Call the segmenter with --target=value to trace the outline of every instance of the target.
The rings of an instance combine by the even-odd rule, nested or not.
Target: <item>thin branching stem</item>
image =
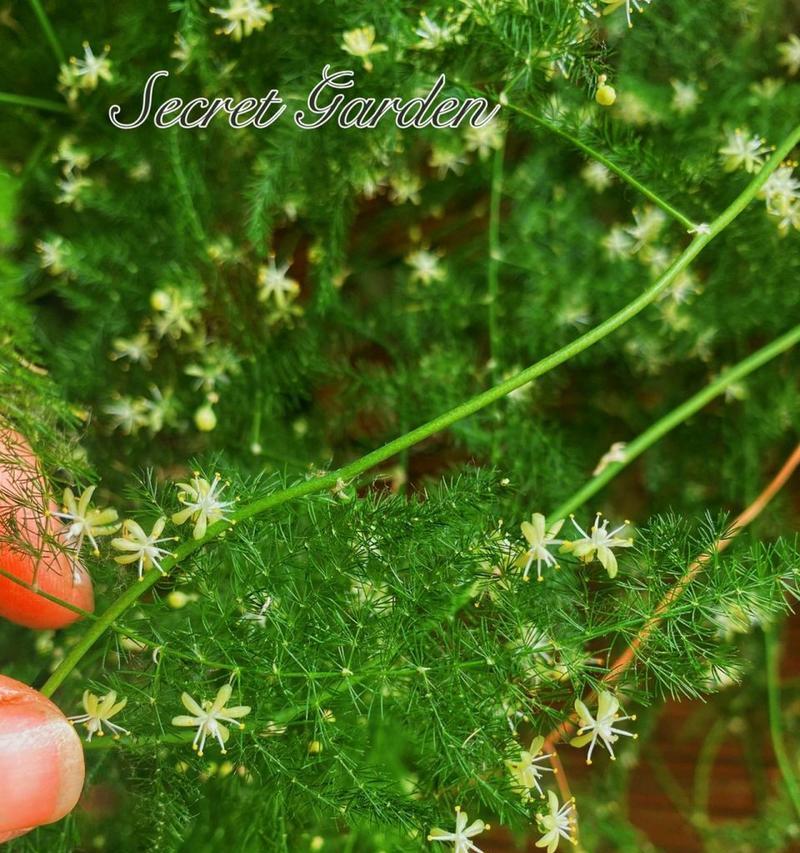
[[[697,228],[697,224],[651,188],[644,184],[628,171],[593,146],[563,128],[517,104],[510,102],[507,97],[495,98],[506,109],[524,117],[540,127],[564,140],[581,151],[589,157],[603,165],[631,187],[646,197],[684,227],[688,231],[692,232]],[[486,95],[473,87],[461,82],[462,87],[477,95]],[[513,81],[508,88],[513,88]]]
[[[551,516],[554,520],[563,518],[577,509],[604,487],[635,459],[665,435],[685,421],[732,385],[777,356],[800,342],[800,324],[724,372],[699,392],[661,418],[627,445],[624,452],[624,460],[610,464],[554,510]]]
[[[505,136],[495,152],[493,163],[490,197],[490,209],[488,235],[488,250],[489,254],[487,274],[488,282],[488,321],[489,337],[490,375],[495,376],[498,364],[500,336],[498,318],[499,278],[499,266],[501,258],[500,239],[500,220],[503,185],[503,171],[505,147]],[[492,431],[492,463],[496,464],[497,445],[496,438],[496,431]]]
[[[667,611],[681,597],[688,586],[714,555],[725,551],[737,535],[759,516],[774,497],[783,487],[800,464],[800,445],[798,445],[766,487],[744,511],[737,516],[724,536],[716,541],[711,549],[692,562],[684,574],[659,602],[652,617],[646,621],[626,648],[612,663],[602,681],[604,685],[613,686],[635,661],[638,652],[654,631],[658,629]],[[550,733],[546,740],[546,746],[551,749],[554,744],[569,737],[575,729],[577,715],[571,714]]]
[[[11,105],[27,107],[45,111],[64,113],[70,112],[65,104],[40,98],[5,92],[0,92],[0,102]]]
[[[770,733],[773,749],[784,784],[797,814],[800,818],[800,784],[788,755],[784,739],[780,702],[779,659],[778,643],[773,625],[768,625],[764,631],[766,659],[766,672]]]
[[[519,106],[509,103],[506,108],[525,117],[540,127],[570,143],[591,158],[600,163],[637,191],[647,198],[684,227],[688,231],[694,231],[698,224],[676,208],[660,195],[640,181],[628,171],[598,150],[578,137],[560,127],[556,124]]]
[[[412,446],[481,410],[589,348],[634,317],[659,297],[702,251],[713,240],[746,208],[772,173],[800,140],[800,124],[778,147],[759,172],[729,206],[702,233],[698,233],[682,253],[665,272],[638,297],[601,323],[563,347],[517,374],[468,400],[436,418],[356,460],[326,475],[301,482],[283,490],[258,499],[239,509],[230,519],[211,525],[203,538],[182,543],[162,564],[163,572],[167,572],[238,522],[260,515],[291,500],[328,490],[352,479]],[[162,572],[152,568],[143,578],[123,592],[85,633],[50,676],[42,689],[45,696],[50,697],[94,644],[115,621],[161,578]]]
[[[66,61],[66,56],[47,15],[39,0],[29,0],[32,9],[59,64],[64,64]]]

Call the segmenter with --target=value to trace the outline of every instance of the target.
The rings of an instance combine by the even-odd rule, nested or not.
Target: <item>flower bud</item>
[[[209,432],[215,430],[217,423],[217,418],[212,406],[209,404],[204,404],[197,409],[194,416],[194,419],[197,429],[203,432]]]

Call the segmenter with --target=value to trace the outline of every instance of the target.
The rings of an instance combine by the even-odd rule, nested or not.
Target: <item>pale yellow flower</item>
[[[117,511],[112,508],[96,508],[90,506],[91,499],[97,486],[90,486],[77,499],[71,488],[66,488],[63,495],[63,510],[52,514],[68,525],[64,538],[66,544],[75,544],[75,550],[79,555],[86,537],[90,541],[95,555],[100,554],[96,537],[108,536],[116,532],[119,528]]]
[[[552,791],[547,792],[549,810],[547,814],[537,814],[537,819],[544,831],[543,835],[536,843],[536,847],[547,848],[547,853],[554,853],[558,847],[561,838],[565,838],[574,844],[576,840],[574,836],[572,827],[574,815],[574,797],[560,806],[557,795]]]
[[[781,43],[778,47],[778,51],[780,55],[779,63],[785,66],[789,75],[796,75],[800,69],[800,38],[795,34],[790,34],[786,42]]]
[[[439,828],[433,828],[427,837],[428,841],[449,842],[453,844],[453,853],[483,853],[480,849],[470,840],[491,827],[479,819],[468,825],[468,815],[461,810],[460,806],[456,806],[456,825],[454,831],[450,832]]]
[[[368,25],[351,30],[343,33],[341,49],[349,54],[362,60],[364,69],[369,72],[374,68],[369,58],[371,55],[387,51],[389,47],[385,44],[375,42],[376,32],[374,26]]]
[[[225,23],[220,29],[216,30],[217,34],[229,35],[235,41],[239,41],[244,37],[248,37],[255,31],[263,29],[273,18],[274,5],[263,5],[257,0],[230,0],[229,7],[225,9],[212,7],[210,11],[223,19]]]
[[[537,792],[540,797],[545,797],[540,783],[540,779],[543,772],[555,772],[553,768],[539,765],[543,762],[548,762],[551,755],[542,753],[545,737],[539,736],[533,739],[528,750],[521,750],[519,761],[507,760],[505,763],[512,777],[512,786],[527,800],[531,799],[533,789]]]
[[[613,749],[613,744],[617,742],[620,736],[630,737],[636,739],[638,735],[615,727],[615,724],[628,720],[635,721],[636,715],[624,716],[618,714],[620,704],[618,699],[608,691],[600,691],[598,698],[598,704],[596,718],[579,698],[575,700],[574,707],[579,719],[579,727],[577,731],[577,736],[570,741],[571,746],[580,747],[590,743],[586,763],[591,765],[593,750],[599,740],[609,753],[612,760],[616,758]]]
[[[117,693],[112,690],[101,698],[88,690],[84,690],[82,701],[85,714],[68,717],[73,724],[84,724],[87,731],[87,741],[91,741],[94,735],[103,736],[105,733],[103,727],[107,727],[115,739],[122,734],[130,735],[129,731],[118,725],[110,722],[110,718],[121,712],[127,703],[127,698],[117,702]]]
[[[529,546],[517,561],[518,565],[523,566],[523,579],[528,580],[529,571],[534,561],[536,561],[537,575],[538,582],[543,580],[541,570],[542,564],[549,567],[558,568],[558,562],[552,553],[548,550],[548,546],[564,544],[564,540],[555,538],[563,525],[564,519],[557,520],[547,527],[545,516],[540,513],[534,513],[530,522],[522,522],[521,530]]]
[[[177,525],[181,525],[191,518],[195,523],[193,531],[193,539],[202,539],[205,535],[208,526],[224,518],[227,510],[233,505],[233,501],[222,501],[220,497],[225,485],[217,473],[210,482],[196,474],[189,483],[177,483],[179,490],[178,499],[185,508],[172,515],[172,522]]]
[[[161,562],[169,552],[158,546],[163,542],[174,541],[174,537],[159,538],[166,524],[166,518],[161,517],[155,523],[149,536],[138,523],[129,519],[123,523],[122,537],[116,538],[111,543],[114,548],[125,553],[121,556],[115,558],[116,562],[123,565],[137,563],[139,580],[143,577],[143,572],[154,567],[163,573]]]
[[[203,755],[205,743],[209,736],[215,738],[219,744],[222,754],[226,753],[225,744],[231,735],[225,723],[234,725],[243,730],[245,725],[238,721],[250,713],[250,706],[240,706],[226,707],[232,695],[232,688],[228,683],[220,688],[213,702],[205,699],[200,705],[186,692],[182,693],[181,700],[185,708],[190,712],[191,716],[180,715],[173,718],[172,724],[179,727],[196,727],[197,731],[192,746],[199,756]]]
[[[626,522],[609,532],[607,519],[600,524],[601,513],[598,512],[588,535],[575,521],[574,516],[570,516],[574,525],[583,538],[563,543],[561,551],[567,551],[587,563],[597,559],[606,570],[610,578],[615,578],[618,567],[616,557],[612,549],[617,548],[627,548],[632,546],[633,538],[622,539],[616,535],[631,523]]]

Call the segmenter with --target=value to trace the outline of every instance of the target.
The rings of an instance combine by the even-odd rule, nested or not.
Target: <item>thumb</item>
[[[59,820],[72,810],[80,796],[84,779],[83,752],[79,737],[70,723],[55,705],[35,690],[13,679],[0,675],[0,844],[37,826]]]

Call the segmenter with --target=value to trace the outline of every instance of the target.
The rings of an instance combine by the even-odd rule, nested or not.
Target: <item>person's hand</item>
[[[49,500],[39,464],[29,444],[19,433],[0,427],[0,616],[23,626],[44,629],[61,628],[75,621],[80,615],[12,581],[3,571],[37,587],[42,591],[90,612],[94,606],[91,580],[77,557],[58,547],[58,537],[63,528],[52,515],[58,508]],[[83,747],[73,727],[57,707],[37,691],[13,679],[0,674],[0,844],[35,827],[61,819],[73,809],[84,785]]]
[[[72,725],[55,705],[35,690],[13,679],[0,675],[0,844],[37,826],[59,820],[73,809],[79,798],[84,782],[84,759],[80,740]]]

